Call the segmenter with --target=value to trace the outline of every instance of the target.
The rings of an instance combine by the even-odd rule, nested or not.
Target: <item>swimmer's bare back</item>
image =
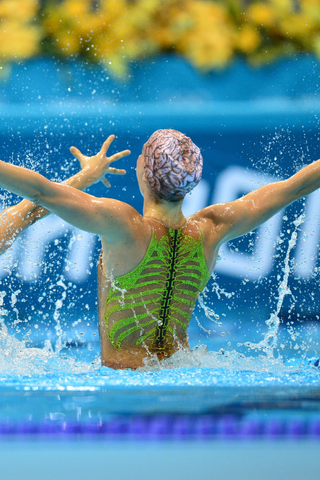
[[[213,248],[211,229],[206,223],[195,216],[185,220],[180,228],[171,229],[155,219],[141,216],[136,212],[136,238],[129,239],[124,246],[122,242],[111,244],[102,238],[102,249],[98,268],[99,288],[99,325],[102,365],[114,368],[135,368],[143,366],[145,358],[152,355],[160,360],[169,357],[180,348],[189,348],[187,332],[195,302],[198,295],[203,289],[212,272],[217,256],[217,248]]]

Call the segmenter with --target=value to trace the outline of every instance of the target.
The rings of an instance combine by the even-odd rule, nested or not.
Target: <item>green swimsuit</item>
[[[197,240],[190,236],[183,234],[181,230],[169,230],[168,234],[159,239],[153,231],[150,244],[145,256],[139,265],[130,272],[116,278],[110,289],[106,302],[105,317],[106,327],[109,338],[113,346],[118,349],[123,345],[144,345],[150,352],[160,355],[171,352],[173,343],[187,340],[186,332],[198,294],[202,291],[210,277],[203,252],[202,236]]]

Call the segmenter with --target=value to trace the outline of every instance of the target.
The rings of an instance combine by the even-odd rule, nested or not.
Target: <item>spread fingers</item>
[[[108,188],[112,187],[111,186],[110,182],[109,182],[105,177],[101,179],[101,182]]]
[[[74,157],[78,159],[80,162],[84,159],[84,155],[82,154],[80,150],[73,146],[71,148],[70,146],[70,151]]]
[[[125,150],[121,152],[119,152],[113,155],[108,159],[110,165],[111,162],[112,163],[117,160],[126,156],[130,155],[131,153],[131,151],[129,150]]]
[[[126,170],[122,169],[118,169],[111,167],[109,167],[107,171],[108,175],[110,172],[110,174],[119,175],[124,175],[126,174]]]
[[[100,151],[100,153],[105,154],[106,154],[110,145],[114,139],[115,137],[115,135],[110,135],[105,142],[104,142]]]

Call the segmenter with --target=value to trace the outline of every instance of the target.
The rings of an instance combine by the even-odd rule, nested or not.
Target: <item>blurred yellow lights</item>
[[[52,54],[65,57],[80,56],[92,61],[106,64],[115,74],[124,75],[131,60],[142,59],[164,52],[174,52],[187,58],[195,67],[205,71],[224,68],[237,55],[242,55],[251,63],[257,65],[290,53],[309,51],[320,57],[320,0],[272,0],[260,1],[236,0],[53,0],[0,0],[0,63],[15,61],[41,54]]]
[[[37,0],[0,0],[0,64],[2,59],[8,61],[15,59],[27,58],[35,55],[38,51],[41,38],[41,26],[33,23],[39,10],[39,6]]]
[[[32,20],[37,14],[39,10],[39,2],[36,0],[0,0],[0,19],[6,19],[12,21],[18,21],[22,23]]]

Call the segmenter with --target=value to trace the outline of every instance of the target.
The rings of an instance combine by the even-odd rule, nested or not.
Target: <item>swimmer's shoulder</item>
[[[127,203],[118,200],[110,199],[103,199],[104,206],[103,206],[105,213],[104,221],[106,225],[105,234],[100,237],[107,243],[125,243],[138,241],[142,238],[145,238],[150,232],[150,225],[136,209]]]
[[[190,217],[188,218],[188,222],[194,222],[198,224],[203,238],[204,245],[209,244],[210,248],[215,248],[225,241],[226,236],[228,235],[233,223],[233,211],[232,202],[227,202],[225,203],[214,204],[200,210]]]
[[[233,211],[233,202],[227,202],[223,203],[213,204],[204,208],[200,210],[190,217],[189,216],[188,221],[204,222],[205,223],[209,222],[219,224],[224,223],[229,220],[232,215]]]

